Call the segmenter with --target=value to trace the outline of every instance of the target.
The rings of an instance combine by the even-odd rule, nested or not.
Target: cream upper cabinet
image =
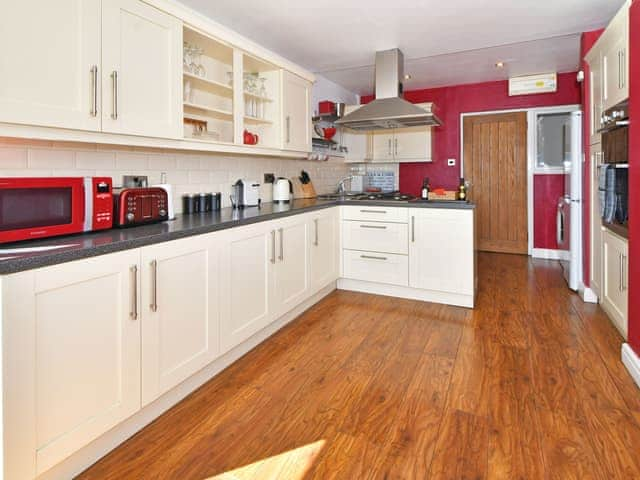
[[[309,251],[310,271],[310,283],[311,293],[314,293],[337,279],[339,266],[339,236],[338,225],[339,217],[337,208],[331,208],[310,214],[309,226],[310,252]]]
[[[171,138],[182,137],[182,22],[138,0],[109,0],[102,3],[102,108],[103,131],[108,132]]]
[[[394,159],[394,130],[377,130],[371,133],[371,137],[372,161],[376,162],[386,162],[384,161],[392,162]]]
[[[222,353],[226,352],[269,324],[270,318],[269,303],[271,266],[276,260],[275,241],[276,231],[269,222],[238,228],[224,233],[224,239],[221,252],[221,292],[220,344]]]
[[[364,162],[369,161],[371,156],[370,135],[365,131],[361,131],[353,130],[342,126],[341,131],[341,146],[346,147],[345,158],[345,162]],[[360,108],[360,105],[347,105],[345,108],[345,114],[348,114]]]
[[[310,292],[309,283],[309,232],[307,215],[295,215],[282,220],[275,223],[276,254],[275,261],[271,263],[272,278],[270,304],[271,318],[275,320],[289,311],[306,299]]]
[[[4,388],[4,440],[5,478],[34,478],[124,420],[140,408],[140,352],[139,249],[102,256],[17,274],[2,278],[2,299],[11,299],[3,308],[4,356],[11,359],[10,368],[5,367]]]
[[[290,72],[282,70],[282,103],[283,107],[282,112],[282,148],[285,150],[291,150],[305,152],[310,152],[312,148],[311,143],[311,109],[310,105],[311,99],[311,83],[308,81]]]
[[[406,161],[431,161],[431,127],[426,127],[411,127],[395,130],[393,147],[394,159],[399,162]]]
[[[628,28],[628,4],[625,4],[611,22],[602,37],[600,44],[597,48],[601,50],[602,55],[603,81],[603,106],[604,110],[608,109],[628,98],[629,94],[628,79],[628,67],[629,63],[628,46],[629,39]]]
[[[602,62],[602,58],[599,52],[593,52],[592,56],[588,57],[590,72],[590,125],[589,132],[591,145],[599,144],[601,140],[601,135],[598,131],[600,127],[600,123],[602,112],[603,93]]]
[[[625,338],[627,338],[628,326],[628,244],[626,240],[616,235],[608,230],[603,231],[603,279],[602,306],[609,315],[614,324]]]
[[[429,209],[410,209],[409,240],[409,287],[462,295],[473,295],[475,274],[473,270],[475,262],[474,254],[473,221],[473,210]]]
[[[100,130],[99,102],[100,80],[100,0],[60,0],[49,2],[29,0],[3,2],[0,24],[0,43],[3,47],[0,61],[0,122],[38,125],[96,131]]]
[[[215,359],[219,352],[219,325],[220,307],[219,290],[220,274],[218,256],[220,243],[215,235],[203,235],[142,248],[141,275],[142,289],[141,305],[142,327],[142,404],[146,405],[190,376]]]

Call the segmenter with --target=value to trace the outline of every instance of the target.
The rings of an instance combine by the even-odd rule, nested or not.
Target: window
[[[551,170],[562,170],[564,166],[564,161],[571,161],[571,115],[568,113],[551,113],[547,114],[538,114],[536,118],[536,135],[537,139],[536,166],[537,169]]]

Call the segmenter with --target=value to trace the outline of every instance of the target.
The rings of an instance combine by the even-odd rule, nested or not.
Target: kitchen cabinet
[[[3,3],[3,21],[0,30],[0,43],[4,46],[0,61],[0,70],[2,74],[2,87],[0,91],[0,122],[38,125],[96,131],[100,130],[100,119],[96,111],[99,99],[100,79],[98,75],[100,60],[101,0],[60,0],[53,2],[26,0]]]
[[[139,249],[122,252],[2,277],[4,357],[7,361],[4,372],[4,440],[5,478],[34,478],[124,420],[140,408],[140,348]]]
[[[221,284],[220,353],[226,352],[269,324],[270,318],[269,304],[271,271],[269,265],[275,261],[275,231],[270,221],[223,232],[225,236],[221,250],[221,276],[224,280]]]
[[[589,62],[590,88],[590,103],[589,107],[590,113],[590,121],[589,132],[591,145],[599,144],[601,141],[601,135],[598,131],[600,127],[600,123],[602,112],[603,79],[602,58],[599,51],[592,51],[586,60]]]
[[[600,171],[598,167],[602,164],[602,155],[600,143],[591,146],[590,153],[590,174],[591,178],[590,182],[590,194],[589,231],[591,243],[590,270],[590,281],[589,286],[598,297],[601,298],[602,286],[602,269],[603,230],[600,213],[599,182],[599,175]]]
[[[627,339],[628,325],[628,244],[627,240],[605,229],[603,233],[603,271],[602,306],[622,335]]]
[[[311,83],[304,79],[290,72],[283,70],[282,75],[282,126],[283,124],[282,138],[283,150],[291,150],[305,152],[309,152],[312,150],[311,139],[312,125],[311,120]]]
[[[142,404],[146,405],[190,376],[215,359],[219,352],[219,331],[220,309],[219,284],[221,280],[218,255],[220,244],[217,236],[209,234],[150,246],[142,249],[141,262],[142,370]]]
[[[628,37],[628,14],[629,4],[625,3],[610,23],[601,38],[596,48],[601,51],[602,60],[603,98],[603,108],[606,110],[627,99],[629,94],[628,81]]]
[[[341,146],[346,147],[345,156],[345,162],[350,163],[360,163],[369,161],[371,157],[371,148],[370,143],[371,137],[370,132],[353,130],[346,127],[340,128],[341,142]],[[347,105],[345,108],[345,114],[351,113],[361,107],[361,105]]]
[[[431,127],[420,126],[422,127],[410,127],[398,129],[373,131],[372,136],[372,153],[371,157],[373,162],[387,163],[390,162],[431,162]]]
[[[312,213],[309,217],[308,225],[310,242],[309,255],[310,287],[312,295],[338,278],[339,242],[339,236],[338,225],[339,217],[337,208],[331,208]]]
[[[310,292],[309,281],[309,238],[308,219],[306,215],[297,215],[272,223],[273,229],[270,234],[275,241],[272,245],[270,264],[270,269],[272,273],[271,282],[270,310],[271,318],[275,320],[289,311],[306,299]]]
[[[409,239],[409,285],[414,288],[436,291],[469,296],[474,294],[475,262],[473,228],[473,210],[433,209],[414,209],[410,212]]]
[[[388,130],[377,130],[371,133],[372,157],[372,162],[392,162],[394,159],[394,129]]]
[[[133,134],[167,138],[182,138],[182,23],[177,19],[138,0],[111,0],[102,2],[102,71],[101,75],[102,89],[102,127],[104,132]]]

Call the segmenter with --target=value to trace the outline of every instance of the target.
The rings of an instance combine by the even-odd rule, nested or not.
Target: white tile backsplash
[[[300,175],[301,170],[307,170],[318,193],[333,192],[338,181],[349,174],[350,165],[337,158],[323,162],[271,157],[260,157],[207,153],[187,153],[171,150],[151,149],[63,142],[50,142],[0,138],[0,176],[111,176],[116,186],[120,185],[123,175],[147,175],[151,184],[160,182],[161,172],[167,172],[167,180],[173,187],[176,210],[181,211],[181,194],[205,191],[223,192],[223,206],[229,206],[229,196],[232,183],[241,178],[263,182],[264,173],[272,173],[277,177],[281,176],[289,178]],[[272,201],[271,185],[262,185],[261,190],[263,201]]]

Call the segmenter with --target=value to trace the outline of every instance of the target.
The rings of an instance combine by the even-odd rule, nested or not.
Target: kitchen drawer
[[[349,279],[359,280],[403,286],[408,286],[408,256],[402,255],[384,253],[348,250],[343,250],[343,277]]]
[[[392,253],[397,254],[408,254],[408,225],[401,223],[350,221],[342,221],[343,248],[353,250],[359,250]]]
[[[408,209],[400,207],[385,207],[377,206],[360,205],[356,206],[342,206],[342,219],[345,220],[368,221],[375,221],[401,223],[408,223]]]

